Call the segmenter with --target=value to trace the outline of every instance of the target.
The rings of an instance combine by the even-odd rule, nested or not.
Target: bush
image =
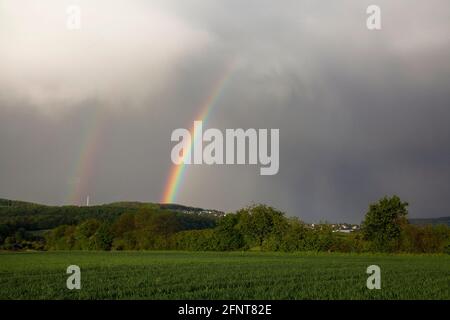
[[[203,251],[207,251],[218,250],[218,242],[213,229],[205,229],[203,230],[195,230],[183,231],[178,233],[174,235],[174,240],[175,248],[183,250]]]
[[[450,236],[450,227],[443,225],[434,226],[428,225],[423,227],[412,225],[406,225],[402,231],[401,244],[400,249],[405,252],[424,253],[440,253],[445,252]]]

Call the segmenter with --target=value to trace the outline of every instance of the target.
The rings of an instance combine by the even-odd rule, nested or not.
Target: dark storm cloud
[[[73,173],[85,135],[85,129],[97,108],[102,109],[103,137],[98,145],[86,191],[96,203],[120,200],[159,201],[170,167],[170,134],[174,128],[190,127],[203,101],[229,61],[236,59],[237,65],[211,114],[207,127],[226,128],[280,128],[280,172],[274,176],[260,176],[257,166],[195,166],[188,168],[177,202],[232,211],[252,202],[264,202],[310,221],[360,221],[369,203],[385,195],[397,194],[411,203],[411,216],[443,216],[449,214],[450,146],[450,95],[448,91],[450,76],[449,4],[445,1],[377,1],[382,9],[382,31],[369,32],[365,26],[367,1],[321,3],[314,1],[292,1],[216,2],[195,0],[129,4],[114,2],[109,8],[106,2],[79,2],[87,17],[101,18],[97,25],[85,20],[78,40],[56,28],[58,21],[37,29],[33,35],[48,47],[38,47],[24,35],[33,27],[25,25],[12,1],[5,1],[7,10],[0,14],[0,46],[8,49],[0,54],[0,65],[6,72],[0,74],[0,196],[51,203],[65,203],[77,178]],[[71,50],[54,49],[54,38],[63,41]],[[48,0],[51,13],[58,17],[56,3]],[[116,17],[123,27],[107,29]],[[107,18],[101,16],[99,8],[104,8]],[[134,26],[133,14],[140,23]]]

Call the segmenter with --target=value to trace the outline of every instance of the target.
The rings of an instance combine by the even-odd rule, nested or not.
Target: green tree
[[[121,237],[126,233],[135,230],[135,214],[131,213],[124,213],[116,220],[112,227],[112,231],[115,237]]]
[[[160,235],[164,237],[168,237],[174,233],[181,230],[181,226],[177,218],[175,213],[169,212],[162,213],[156,214],[151,217],[149,224],[146,228],[146,230],[154,234]]]
[[[259,204],[247,207],[237,212],[239,219],[238,229],[239,229],[250,244],[251,245],[256,245],[262,248],[263,242],[273,233],[279,233],[284,226],[283,219],[285,222],[284,213],[266,205]]]
[[[398,196],[394,195],[392,198],[385,197],[381,199],[376,203],[370,205],[369,210],[366,214],[365,219],[362,224],[362,231],[364,238],[372,242],[376,250],[385,251],[391,251],[397,248],[401,234],[402,226],[407,224],[406,217],[408,213],[407,209],[408,203],[406,202],[402,202]]]
[[[113,242],[114,237],[113,237],[110,224],[106,222],[105,222],[100,225],[100,226],[94,235],[94,239],[95,247],[96,250],[110,250]]]
[[[77,226],[76,230],[74,235],[76,240],[76,248],[79,249],[86,250],[95,249],[95,245],[94,236],[100,226],[100,222],[95,219],[88,219]]]
[[[236,250],[244,247],[245,243],[243,237],[241,233],[237,227],[239,221],[237,214],[227,214],[226,216],[220,219],[218,225],[215,229],[215,234],[217,242],[217,249],[221,251]]]

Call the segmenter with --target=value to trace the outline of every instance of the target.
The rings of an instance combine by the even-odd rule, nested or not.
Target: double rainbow
[[[82,205],[84,199],[88,196],[87,191],[91,182],[91,177],[93,173],[96,155],[104,133],[105,120],[101,108],[96,109],[87,126],[84,139],[80,149],[79,156],[76,162],[75,170],[72,174],[72,187],[68,196],[69,203],[76,205]],[[224,70],[212,86],[210,93],[201,105],[200,112],[194,119],[206,122],[213,109],[227,85],[236,66],[236,60],[233,60],[225,66]],[[177,165],[173,164],[170,170],[168,179],[165,186],[163,196],[161,200],[162,203],[173,203],[176,198],[186,170],[186,164]],[[195,131],[193,126],[190,131],[193,138],[183,159],[190,158],[195,143],[197,139],[201,139],[198,132]]]

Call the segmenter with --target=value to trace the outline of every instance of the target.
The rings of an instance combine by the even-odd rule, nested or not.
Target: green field
[[[0,253],[0,299],[450,299],[450,256],[416,255],[389,255],[315,254],[297,253],[293,254],[252,252],[234,253],[156,251],[150,252],[66,252]],[[66,285],[66,267],[72,264],[81,266],[81,290],[67,290]],[[379,265],[381,269],[381,290],[368,290],[366,286],[366,267],[373,264]]]

